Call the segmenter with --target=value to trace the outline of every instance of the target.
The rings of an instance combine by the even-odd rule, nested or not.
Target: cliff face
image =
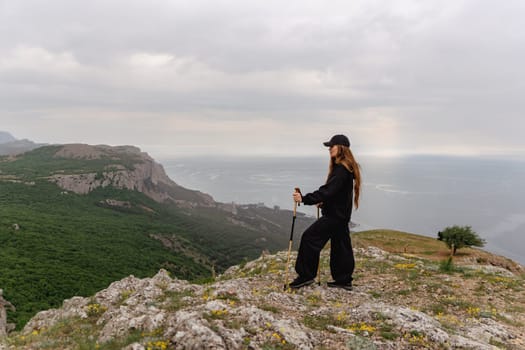
[[[139,279],[131,276],[115,283],[90,298],[76,297],[65,301],[62,308],[38,313],[19,334],[13,334],[4,341],[3,349],[35,349],[46,344],[62,349],[91,348],[156,349],[440,349],[523,349],[525,345],[524,282],[523,275],[516,275],[507,270],[495,270],[482,265],[458,269],[454,272],[441,272],[438,263],[406,255],[392,254],[373,247],[355,248],[357,265],[354,291],[326,288],[328,251],[322,251],[323,284],[309,286],[294,292],[283,290],[287,252],[265,256],[241,266],[232,267],[212,283],[199,285],[171,278],[163,269],[153,278]]]
[[[49,179],[65,190],[81,194],[86,194],[100,187],[112,186],[121,189],[135,190],[143,193],[158,202],[172,201],[176,203],[209,206],[215,203],[212,197],[201,192],[188,190],[178,185],[167,176],[163,167],[152,159],[147,153],[141,152],[139,148],[132,146],[126,146],[112,147],[103,145],[93,146],[81,144],[63,145],[55,154],[54,158],[61,158],[92,161],[101,160],[114,160],[116,164],[109,164],[105,166],[103,171],[69,174],[53,174]]]

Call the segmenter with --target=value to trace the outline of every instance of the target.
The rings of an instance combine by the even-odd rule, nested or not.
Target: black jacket
[[[353,173],[349,171],[342,165],[336,164],[333,168],[332,172],[329,176],[327,182],[316,191],[302,196],[303,203],[307,205],[313,205],[322,202],[322,215],[326,217],[339,219],[347,223],[350,221],[352,211],[353,191],[353,183],[354,177]]]

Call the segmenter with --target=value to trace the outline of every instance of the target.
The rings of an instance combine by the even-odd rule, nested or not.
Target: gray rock
[[[137,343],[133,343],[124,348],[123,350],[145,350],[146,348],[141,344]]]
[[[167,330],[165,334],[169,338],[176,349],[194,350],[207,349],[226,349],[226,345],[222,338],[210,328],[209,323],[201,318],[201,314],[198,312],[192,312],[180,311],[167,320]]]
[[[9,323],[7,323],[7,309],[14,311],[17,309],[10,302],[4,299],[3,294],[3,289],[0,289],[0,337],[6,336],[8,332],[12,330],[13,326]]]
[[[60,320],[80,317],[100,326],[100,332],[92,336],[100,343],[114,339],[124,339],[132,330],[140,330],[147,334],[142,340],[127,346],[127,350],[143,350],[151,337],[169,342],[169,349],[259,349],[283,346],[299,349],[327,348],[332,349],[411,349],[421,345],[406,338],[413,334],[420,334],[431,348],[495,349],[490,343],[495,341],[507,344],[522,344],[525,337],[514,328],[491,318],[463,318],[461,324],[453,331],[443,327],[438,318],[417,310],[396,304],[396,299],[374,299],[364,285],[352,293],[339,289],[311,286],[292,292],[281,291],[285,272],[270,273],[252,277],[241,277],[245,271],[260,269],[266,264],[270,268],[277,263],[284,265],[286,260],[286,252],[258,259],[243,266],[229,269],[217,282],[203,286],[172,278],[164,269],[151,278],[140,279],[130,276],[115,282],[90,298],[76,297],[65,301],[60,309],[44,311],[36,315],[24,328],[23,335],[35,329],[49,329]],[[354,325],[364,324],[376,327],[389,326],[396,337],[390,341],[379,336],[379,330],[356,330]],[[445,283],[451,276],[440,276],[440,281],[444,282],[438,294],[453,294],[454,288]],[[371,254],[380,258],[387,257],[379,250],[369,249],[362,254]],[[95,304],[97,313],[90,310]]]
[[[489,265],[465,265],[463,267],[478,271],[485,273],[498,275],[511,278],[515,278],[516,277],[514,273],[502,267]]]

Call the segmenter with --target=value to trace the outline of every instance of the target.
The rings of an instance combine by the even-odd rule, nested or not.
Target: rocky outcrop
[[[294,292],[283,289],[286,252],[261,257],[244,265],[231,267],[213,283],[199,285],[172,278],[163,270],[151,278],[139,279],[131,275],[89,298],[75,297],[64,302],[62,308],[38,313],[26,326],[22,332],[9,338],[10,348],[31,349],[47,343],[61,349],[74,349],[91,344],[94,349],[108,343],[126,349],[338,349],[523,349],[525,344],[523,303],[524,283],[522,276],[505,276],[480,270],[466,270],[467,275],[452,275],[439,273],[437,263],[389,253],[371,247],[367,249],[356,249],[357,267],[354,291],[350,292],[315,284]],[[328,252],[323,252],[322,265],[326,268]],[[503,308],[512,299],[513,307]]]
[[[0,289],[0,337],[6,336],[8,332],[14,329],[14,325],[12,324],[7,323],[7,312],[6,312],[8,309],[14,311],[15,307],[8,301],[4,299],[3,295],[3,291],[4,290]]]
[[[56,159],[57,158],[85,159],[90,160],[105,158],[117,160],[121,159],[123,155],[141,156],[141,151],[138,147],[126,145],[122,146],[95,145],[81,144],[65,144],[55,154]]]
[[[100,187],[112,186],[116,188],[138,191],[143,193],[157,202],[171,201],[175,203],[209,206],[215,204],[213,197],[198,191],[188,190],[178,185],[167,176],[163,167],[152,159],[147,153],[141,152],[139,148],[132,146],[122,146],[114,147],[103,145],[93,146],[81,144],[63,145],[53,156],[59,158],[84,159],[90,161],[100,159],[110,160],[103,170],[96,172],[88,172],[69,174],[58,173],[50,176],[50,180],[65,190],[81,194],[86,194]]]

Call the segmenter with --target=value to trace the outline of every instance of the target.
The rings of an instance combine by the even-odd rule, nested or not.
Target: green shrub
[[[470,226],[465,226],[461,227],[456,225],[450,227],[446,227],[443,231],[438,232],[438,240],[443,241],[452,251],[452,255],[455,255],[457,250],[466,247],[476,246],[479,247],[483,247],[486,242],[485,240],[480,238],[476,232],[474,232]]]

